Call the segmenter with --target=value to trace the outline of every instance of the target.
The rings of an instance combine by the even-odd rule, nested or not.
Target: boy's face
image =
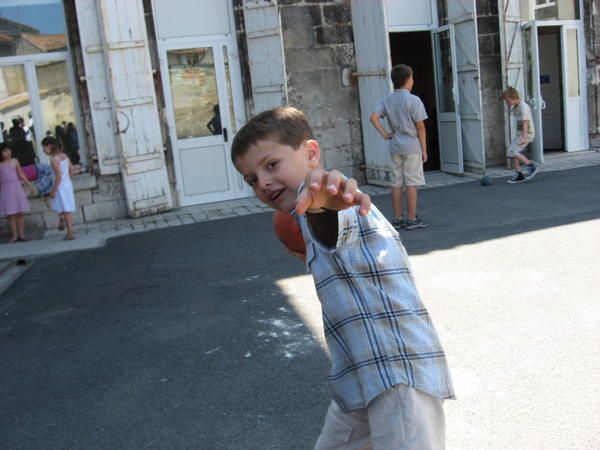
[[[407,80],[405,84],[406,89],[410,91],[413,89],[414,83],[414,79],[412,74]]]
[[[291,212],[294,208],[299,187],[309,172],[319,166],[320,156],[319,144],[313,139],[305,141],[296,149],[288,145],[281,144],[271,139],[264,139],[251,146],[245,154],[235,160],[235,165],[246,181],[253,189],[259,200],[275,209],[285,213]]]
[[[508,97],[504,97],[505,102],[509,108],[519,103],[520,101],[519,99]]]

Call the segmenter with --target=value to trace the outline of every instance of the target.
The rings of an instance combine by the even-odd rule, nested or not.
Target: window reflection
[[[21,165],[29,165],[35,163],[35,133],[31,109],[30,98],[27,87],[25,72],[23,65],[0,66],[0,126],[2,134],[2,140],[11,146],[14,157],[18,159]]]
[[[79,140],[76,128],[76,123],[74,107],[67,70],[67,64],[65,60],[59,61],[36,63],[36,74],[38,82],[39,96],[42,108],[43,123],[40,129],[44,131],[45,136],[55,136],[61,144],[63,149],[73,164],[78,164],[80,160],[79,149]]]
[[[436,56],[438,59],[438,78],[439,108],[441,112],[455,112],[454,93],[454,85],[450,33],[447,31],[435,34]]]
[[[46,0],[12,1],[0,2],[0,57],[63,51],[67,51],[67,39],[63,5],[60,0]]]
[[[579,0],[536,0],[534,8],[535,12],[535,20],[552,20],[556,19],[563,20],[579,20]]]
[[[182,139],[222,134],[221,118],[217,88],[216,75],[212,47],[195,49],[175,50],[167,52],[167,56],[169,68],[169,78],[175,118],[177,138]]]

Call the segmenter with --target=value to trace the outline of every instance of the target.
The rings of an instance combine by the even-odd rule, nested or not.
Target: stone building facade
[[[238,198],[253,195],[240,181],[226,157],[233,133],[250,117],[269,105],[288,104],[306,111],[323,150],[324,166],[338,169],[362,182],[387,185],[390,177],[385,160],[385,143],[374,138],[365,119],[381,94],[391,89],[388,75],[391,64],[413,59],[419,65],[416,91],[421,89],[429,109],[430,152],[435,153],[428,170],[485,172],[486,168],[506,162],[504,151],[511,134],[500,93],[511,81],[511,68],[521,63],[521,87],[527,94],[525,73],[530,65],[522,35],[512,40],[511,30],[528,30],[524,6],[530,0],[435,0],[418,3],[399,0],[246,0],[187,2],[183,0],[142,0],[128,1],[55,0],[62,12],[68,48],[62,53],[52,51],[35,56],[34,65],[45,58],[63,61],[70,79],[74,121],[78,127],[86,173],[76,177],[78,211],[75,218],[76,223],[150,214],[186,205]],[[588,130],[589,146],[600,147],[600,38],[596,30],[599,12],[593,0],[568,0],[581,10],[573,25],[582,24],[584,52],[587,123],[577,125]],[[183,116],[208,110],[209,102],[218,103],[223,130],[213,135],[204,128],[191,137],[182,132]],[[455,96],[459,130],[449,136],[439,120],[439,95]],[[56,220],[41,200],[33,200],[33,211],[27,222],[46,228],[56,226]],[[451,46],[458,55],[454,69],[459,92],[449,93],[450,86],[441,70]],[[11,8],[0,8],[0,20],[34,34],[36,23],[19,22]],[[4,77],[18,64],[30,64],[28,55],[10,54],[0,57]],[[35,122],[49,123],[41,106],[45,92],[29,92]],[[448,137],[462,139],[460,171],[452,163],[453,154],[446,154]],[[540,22],[542,33],[558,33],[563,23]],[[363,70],[364,49],[372,49],[376,66]],[[370,31],[356,14],[360,6],[374,21]],[[0,100],[0,110],[19,93],[6,92]],[[511,56],[507,55],[514,41],[523,43]],[[154,87],[149,96],[139,89],[141,85]],[[467,83],[478,88],[475,96],[463,86]],[[111,64],[118,61],[138,61],[137,65]],[[131,38],[121,34],[133,23]],[[38,34],[61,35],[50,30],[40,29]],[[411,6],[399,15],[400,3]],[[449,44],[450,35],[463,42]],[[211,97],[202,104],[201,91]],[[204,123],[208,118],[199,114],[197,121]],[[458,7],[469,6],[463,15]],[[11,119],[7,108],[4,121]]]

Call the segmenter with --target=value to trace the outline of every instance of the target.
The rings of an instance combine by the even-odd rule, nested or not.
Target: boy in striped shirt
[[[337,450],[369,448],[376,450],[442,450],[445,446],[445,425],[442,400],[455,397],[444,353],[428,313],[419,297],[405,250],[396,231],[371,202],[368,196],[358,190],[356,180],[346,178],[338,171],[324,171],[320,163],[320,146],[314,138],[305,115],[297,109],[282,107],[260,113],[239,130],[232,144],[232,160],[237,169],[262,202],[283,213],[293,214],[300,225],[306,248],[304,254],[295,254],[305,261],[312,274],[322,309],[325,336],[331,359],[328,387],[332,398],[323,429],[315,448],[319,450]]]

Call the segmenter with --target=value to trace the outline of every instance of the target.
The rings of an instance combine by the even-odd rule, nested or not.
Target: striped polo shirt
[[[357,206],[338,212],[338,240],[335,248],[328,248],[319,243],[312,234],[306,216],[297,216],[306,244],[307,266],[312,273],[322,307],[325,335],[331,359],[331,369],[328,379],[328,387],[332,397],[344,412],[366,407],[381,392],[399,384],[409,386],[441,399],[455,398],[445,355],[429,315],[421,301],[415,285],[407,254],[397,232],[373,204],[368,216],[360,216]]]
[[[387,117],[394,136],[390,141],[389,148],[390,152],[394,154],[418,154],[422,152],[422,148],[418,139],[415,123],[422,121],[428,118],[424,105],[420,98],[412,94],[406,89],[398,89],[388,95],[377,104],[374,111],[382,117]]]

